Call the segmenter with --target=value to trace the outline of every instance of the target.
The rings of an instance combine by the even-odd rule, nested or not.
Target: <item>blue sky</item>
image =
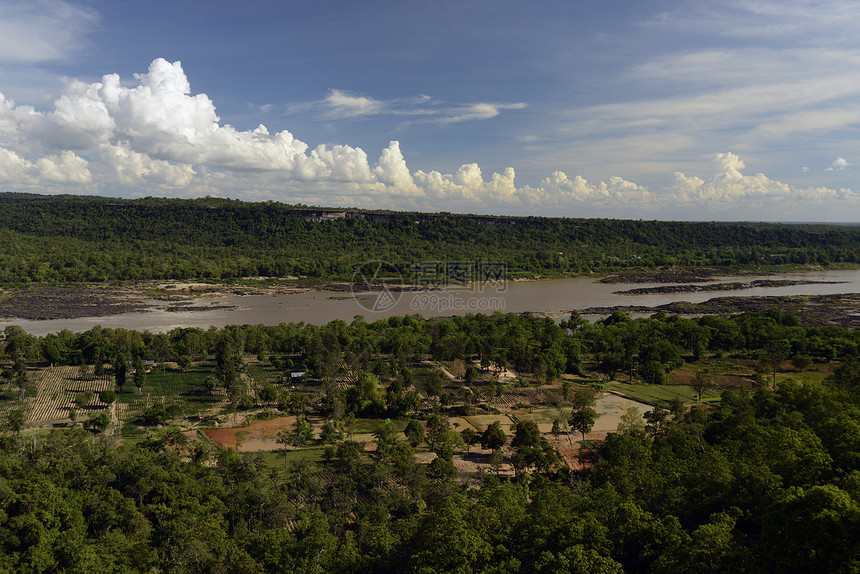
[[[218,196],[334,206],[487,213],[704,220],[848,221],[860,220],[860,36],[860,4],[853,2],[747,1],[627,2],[515,1],[252,1],[243,2],[0,0],[0,190],[124,196]]]

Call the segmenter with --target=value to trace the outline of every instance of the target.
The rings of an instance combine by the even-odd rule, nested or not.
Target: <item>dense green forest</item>
[[[589,323],[574,313],[560,325],[550,318],[500,313],[434,318],[412,315],[367,322],[358,315],[350,324],[338,319],[323,326],[289,323],[272,326],[256,325],[228,326],[222,329],[176,328],[166,333],[95,327],[80,333],[65,331],[36,338],[15,325],[6,327],[0,340],[1,355],[11,362],[44,361],[55,365],[103,364],[120,365],[136,359],[185,362],[229,352],[231,356],[289,355],[299,357],[315,379],[322,382],[338,380],[347,371],[395,374],[426,357],[439,361],[467,360],[483,368],[509,368],[534,375],[539,381],[550,382],[563,373],[581,373],[583,360],[590,362],[590,368],[609,377],[638,375],[647,382],[662,383],[664,374],[688,361],[729,354],[740,358],[824,363],[860,356],[860,330],[802,325],[795,317],[773,308],[767,312],[693,318],[659,314],[647,319],[634,319],[618,311],[598,323]]]
[[[637,320],[619,311],[593,324],[574,314],[560,322],[526,313],[430,318],[413,315],[366,322],[362,317],[322,325],[292,324],[173,329],[165,333],[100,328],[35,337],[12,325],[0,334],[0,572],[540,572],[857,572],[860,559],[860,330],[802,324],[793,316],[772,308],[765,312],[687,318],[663,314]],[[559,275],[662,266],[719,267],[860,263],[860,227],[624,221],[328,211],[300,206],[220,200],[117,199],[0,194],[0,283],[181,279],[226,280],[262,276],[348,280],[361,260],[385,259],[408,273],[415,261],[503,261],[513,276]],[[205,420],[208,407],[222,424],[238,416],[297,417],[279,452],[238,452],[188,434],[190,420]],[[595,394],[630,384],[648,392],[681,386],[696,392],[689,401],[653,399],[643,418],[629,417],[602,441],[586,442]],[[69,419],[36,428],[21,405],[33,404],[40,376],[63,369],[77,373],[45,398],[61,404]],[[509,429],[494,423],[477,433],[450,425],[448,419],[503,408],[514,423]],[[563,414],[550,436],[525,415],[534,408]],[[465,477],[453,463],[481,445],[481,471]],[[576,465],[564,457],[559,441],[572,443],[582,435]],[[372,432],[372,443],[359,443],[350,430],[358,421]],[[97,396],[83,388],[96,375],[112,389]],[[126,413],[113,434],[109,404]],[[80,417],[67,405],[70,395],[80,400]],[[142,365],[151,360],[160,366],[147,375]],[[292,371],[303,372],[300,383],[288,380]],[[502,461],[516,471],[503,477]]]
[[[22,434],[21,420],[0,436],[0,569],[7,571],[348,572],[853,572],[860,568],[860,374],[858,332],[835,327],[810,327],[775,309],[764,313],[690,319],[662,315],[635,320],[619,312],[594,325],[573,316],[561,324],[527,314],[425,319],[415,316],[324,325],[235,326],[222,329],[177,329],[165,334],[105,329],[33,337],[13,326],[4,331],[2,352],[11,366],[4,375],[12,386],[24,361],[38,359],[119,368],[145,358],[176,359],[214,353],[220,385],[232,386],[243,355],[272,353],[271,362],[294,361],[309,370],[313,400],[282,406],[329,420],[325,456],[315,462],[290,453],[274,466],[264,454],[216,448],[166,426],[119,447],[109,437],[79,429]],[[717,404],[657,404],[641,424],[634,419],[606,438],[580,450],[581,466],[571,469],[525,417],[508,430],[491,425],[480,437],[455,432],[444,421],[464,405],[462,391],[468,387],[485,396],[508,392],[488,373],[500,364],[529,374],[514,385],[545,385],[565,370],[666,383],[660,376],[683,363],[695,364],[704,360],[745,359],[761,365],[750,386],[724,390]],[[494,450],[506,444],[517,475],[509,480],[490,472],[464,480],[452,467],[453,450],[474,441]],[[468,365],[463,380],[450,386],[412,373],[427,358]],[[374,421],[375,447],[370,451],[341,431],[355,415]],[[776,379],[776,368],[789,360],[801,371],[817,364],[826,378]],[[558,399],[574,424],[580,390]],[[416,448],[436,453],[429,465],[416,460]],[[436,397],[424,411],[415,397]],[[420,419],[429,431],[410,433]],[[404,420],[407,438],[392,424]],[[241,389],[235,392],[237,408],[243,400]],[[164,411],[151,424],[163,423]]]
[[[0,193],[0,284],[153,279],[188,279],[225,280],[246,277],[306,277],[339,280],[349,279],[359,263],[380,258],[398,266],[407,278],[415,261],[485,261],[505,263],[511,276],[557,276],[634,267],[685,266],[752,267],[791,264],[860,263],[860,227],[845,226],[736,223],[707,223],[481,216],[324,210],[269,202],[254,203],[212,198],[187,200],[150,198],[131,200],[95,197],[25,195]]]
[[[102,329],[35,339],[11,327],[5,331],[4,352],[10,358],[43,353],[72,361],[123,352],[139,356],[214,352],[220,360],[242,351],[300,353],[322,381],[349,379],[350,354],[387,389],[357,382],[332,389],[350,412],[378,416],[372,452],[343,434],[331,439],[324,458],[314,463],[291,454],[273,467],[262,454],[214,448],[167,427],[123,447],[79,429],[22,436],[18,428],[0,435],[0,569],[5,571],[174,572],[606,572],[856,572],[860,566],[860,372],[857,332],[803,327],[790,316],[776,312],[690,320],[674,317],[634,320],[619,314],[591,327],[573,317],[562,326],[528,315],[474,316],[440,320],[405,317],[368,323],[337,321],[323,327],[296,325],[175,331],[163,336]],[[654,408],[640,425],[633,422],[580,452],[584,464],[574,470],[557,458],[533,425],[522,419],[509,431],[488,428],[480,442],[509,443],[518,472],[516,479],[501,479],[491,472],[464,483],[450,464],[456,434],[443,422],[456,400],[440,401],[431,413],[417,413],[400,399],[421,384],[409,376],[410,358],[426,354],[448,359],[495,348],[493,359],[530,369],[555,361],[559,368],[629,368],[630,346],[635,363],[693,361],[697,352],[757,357],[766,365],[791,357],[829,365],[830,375],[819,381],[763,378],[752,390],[725,390],[718,404]],[[428,436],[398,433],[388,417],[427,417]],[[426,441],[437,456],[429,465],[416,462],[415,451]],[[321,413],[333,406],[323,398]]]

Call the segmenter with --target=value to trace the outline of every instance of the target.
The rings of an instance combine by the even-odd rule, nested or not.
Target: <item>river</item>
[[[178,327],[222,327],[229,324],[257,324],[272,325],[284,322],[301,322],[323,324],[336,319],[351,321],[355,315],[363,315],[368,322],[384,317],[418,313],[427,317],[500,311],[517,313],[527,311],[563,316],[574,310],[621,305],[656,306],[676,301],[701,302],[717,297],[734,296],[776,296],[860,293],[860,270],[812,271],[763,276],[722,277],[715,281],[749,283],[757,279],[840,282],[831,284],[811,284],[772,288],[762,287],[729,291],[662,294],[620,295],[615,292],[629,289],[665,285],[656,283],[622,284],[601,284],[588,277],[532,281],[511,281],[459,289],[452,288],[433,291],[366,293],[354,297],[348,292],[308,291],[282,295],[229,296],[201,298],[193,304],[194,311],[167,311],[168,303],[153,301],[154,310],[109,316],[35,321],[21,320],[0,320],[0,329],[17,324],[30,334],[40,336],[66,329],[77,332],[88,330],[94,326],[163,332]]]

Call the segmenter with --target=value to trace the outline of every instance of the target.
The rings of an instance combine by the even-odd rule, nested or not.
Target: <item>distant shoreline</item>
[[[286,295],[316,291],[330,291],[346,293],[372,291],[376,288],[411,292],[418,287],[411,285],[363,285],[340,282],[310,284],[298,278],[249,278],[245,283],[210,283],[187,281],[142,281],[123,285],[114,283],[79,283],[56,286],[33,284],[17,289],[0,290],[0,319],[41,321],[101,317],[132,313],[142,313],[158,309],[170,312],[206,311],[237,308],[231,304],[215,306],[198,304],[201,300],[229,297]],[[721,276],[753,274],[751,272],[723,269],[678,269],[669,270],[643,270],[591,276],[594,281],[604,283],[680,283],[680,285],[663,285],[616,292],[621,294],[678,293],[705,291],[727,291],[752,287],[779,287],[808,284],[831,284],[839,282],[821,281],[758,280],[748,283],[740,282],[704,284]],[[617,309],[634,312],[707,313],[734,312],[729,310],[690,311],[687,307],[689,303],[679,302],[655,308],[625,307],[597,307],[587,314],[608,314]],[[755,271],[756,275],[777,275],[791,271]],[[540,281],[559,279],[546,277],[529,280]],[[753,300],[757,298],[736,297],[731,299]],[[764,297],[772,302],[778,298]],[[729,298],[716,298],[721,302]]]

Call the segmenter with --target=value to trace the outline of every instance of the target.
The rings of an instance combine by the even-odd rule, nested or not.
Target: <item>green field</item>
[[[316,464],[323,461],[324,446],[313,446],[288,451],[286,459],[289,463],[307,463]],[[266,468],[282,469],[285,465],[285,457],[283,449],[275,451],[259,451],[254,453]]]
[[[211,409],[223,400],[223,396],[208,394],[203,383],[206,377],[214,374],[214,364],[209,362],[195,364],[187,371],[157,368],[147,374],[140,394],[134,385],[132,376],[129,377],[117,399],[120,404],[127,404],[130,412],[139,413],[153,404],[160,402],[168,406],[175,405],[180,408],[184,416],[194,416]]]
[[[659,405],[664,406],[669,402],[676,398],[685,403],[696,402],[696,393],[689,387],[682,385],[653,385],[641,383],[625,383],[617,381],[612,381],[603,384],[604,390],[615,392],[633,400],[651,405]],[[718,402],[721,390],[717,389],[712,389],[704,392],[702,396],[704,402]]]

